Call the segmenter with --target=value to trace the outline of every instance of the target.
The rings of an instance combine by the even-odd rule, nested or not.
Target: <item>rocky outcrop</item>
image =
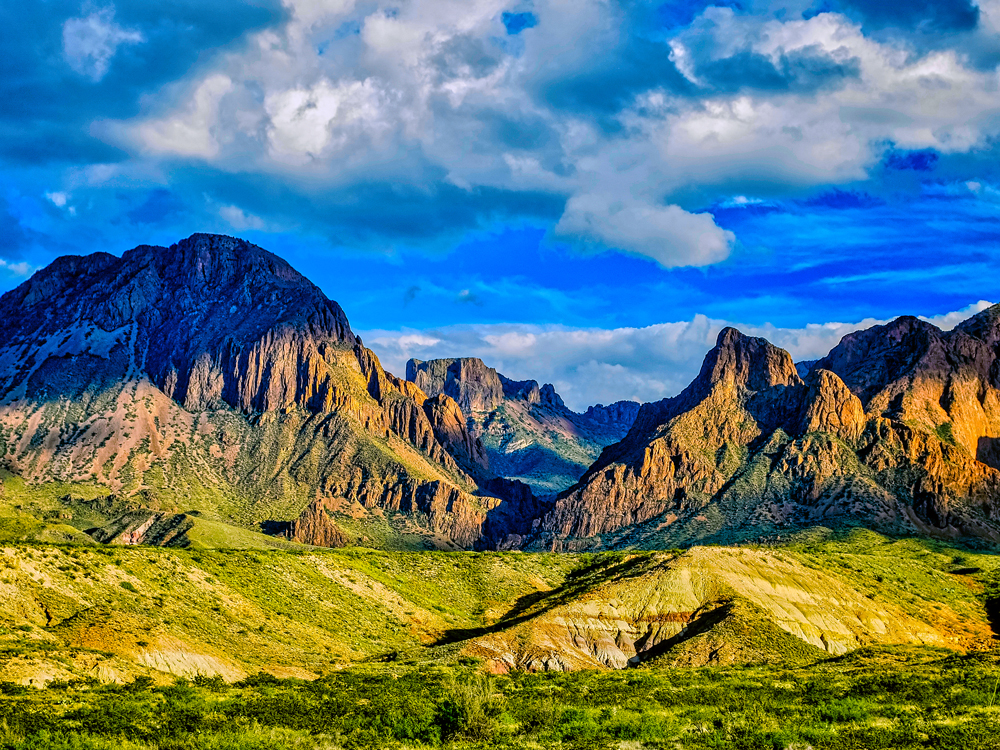
[[[119,516],[106,526],[89,530],[90,537],[104,544],[132,546],[136,545],[157,546],[177,546],[184,547],[190,544],[186,534],[194,525],[193,519],[184,514],[175,514],[142,510],[137,510]]]
[[[118,258],[107,254],[59,259],[0,300],[0,458],[28,479],[70,481],[94,478],[125,495],[151,485],[166,498],[251,527],[265,520],[293,520],[302,512],[299,537],[313,544],[337,537],[318,520],[312,501],[417,514],[412,522],[441,543],[471,545],[479,538],[487,510],[499,500],[479,497],[478,481],[490,477],[481,447],[469,433],[459,406],[445,395],[429,399],[417,386],[392,376],[352,332],[342,309],[281,259],[245,241],[213,235],[195,235],[169,248],[140,246]]]
[[[995,438],[1000,432],[1000,392],[995,381],[997,369],[996,332],[996,308],[982,312],[950,332],[941,331],[931,324],[909,317],[846,336],[817,366],[835,372],[860,399],[867,413],[905,423],[963,447],[974,456],[979,452],[981,438]]]
[[[866,423],[865,412],[860,400],[851,391],[837,375],[827,370],[817,369],[808,375],[809,390],[806,396],[806,403],[799,429],[800,433],[823,432],[834,435],[850,444],[857,444]]]
[[[983,459],[1000,424],[996,394],[989,380],[997,356],[988,343],[993,328],[973,319],[966,327],[947,334],[926,323],[910,318],[851,335],[801,377],[790,356],[762,339],[746,337],[734,329],[724,329],[696,379],[679,396],[642,407],[627,438],[606,449],[577,485],[562,494],[540,520],[527,545],[544,548],[632,545],[661,546],[700,540],[728,541],[779,537],[781,530],[799,526],[862,523],[892,531],[1000,540],[996,504],[1000,494],[1000,472]]]
[[[427,398],[423,403],[423,410],[433,428],[435,437],[464,470],[474,476],[482,478],[488,475],[489,469],[488,458],[480,440],[472,435],[468,427],[465,416],[455,401],[445,394],[439,394],[432,398]]]
[[[406,379],[415,384],[429,396],[445,394],[453,398],[466,413],[494,411],[504,399],[504,387],[497,372],[476,358],[460,358],[423,361],[412,359],[407,362]]]
[[[287,537],[292,541],[319,546],[335,548],[346,547],[352,542],[331,517],[330,512],[330,501],[325,498],[318,498],[309,505],[298,518],[291,522],[287,531]]]
[[[540,385],[534,380],[514,381],[474,358],[426,360],[410,360],[407,365],[407,379],[431,396],[446,395],[456,400],[467,418],[469,434],[482,445],[485,461],[472,461],[472,466],[488,464],[491,472],[526,483],[538,495],[551,494],[574,483],[606,446],[623,438],[638,413],[639,405],[633,402],[620,402],[608,406],[598,405],[581,414],[570,411],[551,384]]]
[[[640,407],[640,403],[633,401],[619,401],[608,405],[598,404],[590,407],[582,414],[587,420],[601,424],[621,426],[630,426],[634,422]]]

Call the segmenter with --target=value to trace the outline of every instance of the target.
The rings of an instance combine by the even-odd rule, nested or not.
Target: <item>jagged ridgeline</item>
[[[662,547],[677,544],[773,539],[803,527],[861,525],[896,534],[920,534],[996,542],[1000,537],[997,503],[1000,498],[1000,358],[1000,309],[997,305],[947,333],[912,316],[846,336],[827,357],[798,372],[789,354],[762,339],[747,337],[731,327],[723,330],[694,382],[678,396],[643,406],[627,438],[607,449],[576,486],[561,496],[528,539],[509,539],[509,544],[580,549],[591,547]]]
[[[447,394],[458,403],[467,417],[469,433],[481,441],[490,467],[496,474],[526,483],[536,495],[542,496],[563,490],[574,484],[600,455],[602,449],[621,440],[627,433],[639,410],[639,403],[622,400],[608,406],[597,404],[581,414],[570,410],[551,384],[540,385],[534,380],[513,381],[474,357],[423,361],[412,359],[407,363],[406,377],[429,395]]]
[[[278,532],[293,540],[328,545],[359,541],[386,546],[470,547],[489,542],[483,537],[488,515],[503,502],[482,487],[490,478],[480,444],[469,435],[461,408],[446,394],[429,398],[419,388],[384,371],[375,355],[354,334],[342,309],[283,260],[245,241],[199,233],[171,247],[139,246],[119,258],[106,253],[60,258],[0,300],[0,446],[10,489],[23,486],[37,508],[79,528],[116,521],[110,539],[156,542],[148,530],[184,526],[163,516],[190,511],[197,527],[200,518]],[[66,509],[39,500],[39,486]],[[186,534],[172,534],[173,543],[186,543]],[[135,514],[144,509],[158,513],[155,518]]]
[[[510,380],[475,358],[409,362],[406,381],[387,373],[352,330],[342,309],[281,259],[247,242],[214,235],[195,235],[171,247],[140,246],[118,258],[105,253],[59,259],[0,300],[0,480],[0,536],[7,539],[50,539],[214,546],[274,546],[296,541],[325,546],[357,544],[387,548],[660,549],[696,543],[774,540],[808,527],[867,526],[885,533],[1000,541],[1000,306],[984,311],[948,333],[909,316],[847,336],[825,359],[796,366],[787,352],[730,328],[723,331],[694,382],[678,396],[640,407],[628,402],[572,413],[550,385]]]

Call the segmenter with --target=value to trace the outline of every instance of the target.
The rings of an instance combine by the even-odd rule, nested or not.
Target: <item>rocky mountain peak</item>
[[[412,359],[407,362],[405,379],[414,383],[430,397],[445,394],[454,399],[466,414],[491,411],[497,408],[504,399],[504,386],[496,370],[487,366],[479,358],[454,358],[425,361]]]
[[[540,384],[534,380],[511,380],[474,357],[423,361],[412,359],[407,363],[406,378],[430,396],[447,395],[456,400],[468,419],[469,434],[481,439],[491,471],[501,476],[526,482],[536,492],[545,495],[564,488],[576,481],[606,446],[622,439],[634,421],[639,405],[627,401],[607,407],[597,406],[580,415],[568,408],[552,384]]]
[[[597,404],[588,408],[584,415],[587,419],[601,424],[614,423],[631,425],[635,420],[641,406],[638,402],[623,400],[607,405]]]
[[[118,261],[116,257],[107,253],[100,252],[85,256],[61,256],[44,268],[37,271],[27,280],[3,297],[9,308],[18,305],[33,306],[60,296],[67,290],[81,283],[87,283],[88,278],[95,276]]]
[[[958,325],[956,329],[983,341],[992,347],[996,347],[1000,342],[1000,303],[981,312]]]
[[[465,416],[447,394],[433,398],[383,370],[376,356],[360,344],[340,306],[283,260],[250,243],[226,236],[197,234],[168,247],[141,245],[117,257],[105,253],[60,259],[0,299],[0,390],[6,423],[0,425],[0,458],[10,446],[8,460],[36,480],[93,478],[129,493],[149,481],[175,499],[198,495],[209,509],[251,522],[302,517],[290,527],[297,539],[320,544],[343,543],[344,537],[327,517],[349,503],[419,515],[426,534],[468,547],[480,538],[487,512],[501,501],[486,494],[474,500],[478,479],[490,476],[480,444],[468,432]],[[16,447],[3,441],[4,430],[40,436],[34,443]]]
[[[825,369],[837,373],[854,393],[858,395],[865,404],[888,384],[906,375],[934,348],[939,348],[943,333],[936,326],[911,316],[903,316],[889,323],[846,335],[836,347],[814,366],[819,369]]]
[[[847,442],[852,444],[858,440],[865,426],[866,418],[864,409],[860,401],[836,374],[828,370],[818,369],[812,371],[806,381],[809,387],[799,429],[801,433],[823,432],[832,434]]]
[[[111,351],[123,378],[145,374],[169,396],[187,408],[200,409],[228,405],[246,412],[262,412],[302,404],[316,395],[307,373],[316,373],[325,346],[352,348],[358,343],[340,306],[283,260],[250,243],[226,236],[197,234],[169,247],[141,245],[118,257],[101,252],[90,256],[60,258],[0,299],[0,332],[5,342],[42,348],[61,357],[107,356]],[[16,389],[20,376],[8,382],[7,390]]]
[[[540,402],[550,405],[557,408],[566,408],[561,396],[556,391],[554,385],[550,384],[544,384],[540,389]]]
[[[127,264],[138,266],[151,265],[164,280],[176,280],[179,286],[206,288],[224,288],[233,284],[248,285],[260,282],[268,284],[285,282],[294,286],[313,287],[311,283],[281,258],[247,241],[223,235],[197,233],[167,248],[143,245],[124,253],[121,259]]]
[[[7,335],[14,336],[44,335],[67,329],[94,326],[110,333],[135,323],[143,332],[180,330],[185,338],[194,335],[202,345],[209,339],[253,340],[277,325],[289,324],[352,346],[356,341],[343,310],[282,259],[245,241],[218,235],[198,234],[169,247],[142,245],[124,253],[121,258],[106,253],[61,257],[0,299],[0,310]],[[153,345],[168,343],[153,335]]]

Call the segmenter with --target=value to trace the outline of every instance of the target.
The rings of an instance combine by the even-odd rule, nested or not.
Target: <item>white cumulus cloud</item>
[[[140,140],[145,147],[152,151],[192,157],[210,158],[218,153],[217,126],[221,99],[232,89],[233,83],[227,75],[214,74],[201,81],[182,110],[162,119],[144,122],[138,129]]]
[[[144,116],[126,125],[146,150],[174,157],[205,159],[230,174],[262,174],[303,195],[302,206],[355,187],[415,188],[397,209],[405,214],[414,202],[457,186],[471,197],[543,193],[554,198],[544,220],[558,238],[580,246],[601,245],[650,258],[663,266],[708,265],[726,259],[736,238],[698,208],[725,196],[772,199],[876,177],[889,143],[901,149],[933,148],[945,153],[971,153],[1000,136],[996,118],[997,73],[974,65],[962,50],[938,46],[921,49],[896,36],[869,34],[846,14],[827,12],[803,19],[804,5],[782,14],[708,6],[684,29],[637,34],[637,10],[602,0],[534,0],[528,7],[538,23],[511,36],[501,19],[513,6],[500,0],[403,0],[391,3],[348,0],[284,0],[290,11],[281,22],[199,68],[194,77],[148,96]],[[105,9],[73,21],[66,38],[112,40],[75,45],[74,60],[108,61],[116,44],[136,40]],[[484,199],[478,216],[455,212],[468,225],[505,218]],[[982,27],[994,29],[998,12],[994,0],[981,4]],[[641,38],[645,57],[637,64],[627,53]],[[331,224],[346,219],[330,210]]]
[[[92,10],[88,15],[68,19],[63,25],[62,34],[64,57],[72,69],[96,82],[101,80],[107,73],[112,59],[121,45],[142,43],[145,39],[140,31],[124,28],[115,23],[115,10],[113,6],[103,8]]]
[[[727,258],[735,239],[734,233],[716,226],[713,216],[707,213],[693,214],[675,205],[660,206],[633,200],[621,200],[609,195],[584,194],[571,197],[566,205],[565,211],[555,228],[555,236],[573,238],[649,257],[666,267],[686,265],[697,266],[713,264]]]
[[[0,269],[10,275],[17,277],[25,277],[34,272],[35,267],[24,261],[14,262],[0,258]]]

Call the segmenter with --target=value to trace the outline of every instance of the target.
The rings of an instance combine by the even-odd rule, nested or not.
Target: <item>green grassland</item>
[[[328,674],[314,680],[278,679],[263,673],[229,685],[220,679],[198,677],[157,687],[146,678],[120,685],[98,685],[91,682],[59,682],[41,691],[0,682],[0,747],[15,750],[248,750],[364,748],[537,748],[646,750],[654,748],[868,750],[984,750],[997,747],[1000,719],[995,692],[999,668],[995,654],[957,655],[941,649],[885,649],[863,651],[794,669],[779,666],[678,669],[641,668],[618,672],[483,675],[474,665],[434,666],[368,665]]]

